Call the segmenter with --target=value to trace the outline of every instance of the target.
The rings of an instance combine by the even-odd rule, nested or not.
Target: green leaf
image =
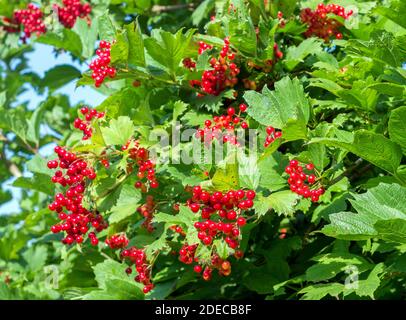
[[[406,244],[406,219],[392,219],[388,220],[384,220],[378,221],[374,224],[374,228],[379,234],[380,238],[386,241],[393,242],[402,243]]]
[[[328,295],[333,296],[331,297],[336,297],[345,290],[345,288],[343,284],[337,283],[329,283],[327,284],[321,284],[311,285],[306,287],[298,292],[300,294],[304,294],[301,298],[301,300],[319,300],[323,298]]]
[[[43,116],[46,110],[46,104],[44,103],[45,104],[41,104],[39,108],[35,109],[35,110],[28,122],[27,139],[31,142],[35,143],[36,145],[39,143],[40,137],[40,125],[43,120]]]
[[[193,29],[189,29],[184,35],[183,30],[179,30],[175,35],[166,31],[154,29],[150,38],[147,38],[143,41],[149,55],[157,62],[164,67],[168,74],[172,75],[173,79],[175,77],[179,68],[185,52],[192,38],[194,31]]]
[[[116,205],[112,207],[111,211],[111,215],[109,217],[109,223],[117,223],[125,219],[130,216],[135,214],[137,208],[138,208],[141,197],[140,191],[136,189],[133,185],[127,184],[122,187],[122,188]]]
[[[27,263],[28,267],[31,271],[37,271],[41,270],[44,266],[46,262],[47,258],[47,250],[46,246],[40,245],[36,246],[32,246],[22,254],[22,255],[24,259]]]
[[[188,206],[180,206],[180,210],[178,214],[174,215],[167,214],[161,212],[154,215],[153,222],[163,222],[167,223],[171,225],[184,224],[182,225],[188,226],[193,225],[194,222],[198,220],[198,215],[193,213]]]
[[[293,46],[290,46],[287,51],[286,57],[283,62],[288,70],[293,70],[299,63],[303,62],[306,57],[312,54],[321,53],[322,51],[321,44],[323,43],[318,39],[313,37],[307,39],[300,43],[297,47]]]
[[[379,6],[374,9],[374,11],[382,16],[383,16],[397,24],[402,27],[406,29],[406,21],[399,14],[399,12],[405,12],[406,8],[404,1],[393,1],[392,4],[396,5],[397,8],[395,10],[391,8],[387,7]]]
[[[116,35],[116,29],[110,17],[110,15],[108,11],[106,11],[105,13],[98,18],[99,30],[99,36],[101,40],[105,40],[111,42],[115,39]]]
[[[6,91],[2,91],[0,94],[0,108],[2,108],[6,102],[7,98],[6,93]]]
[[[127,38],[125,33],[124,32],[120,32],[116,34],[116,39],[115,43],[112,44],[111,49],[111,64],[114,64],[113,65],[118,63],[127,64],[128,60],[129,52],[129,46]]]
[[[5,110],[2,108],[0,108],[0,127],[3,129],[9,130],[15,133],[22,141],[26,142],[27,138],[28,123],[27,123],[25,110],[19,109]]]
[[[260,172],[257,163],[257,157],[255,154],[251,154],[248,156],[245,155],[244,152],[238,152],[238,162],[239,186],[242,188],[247,188],[255,190],[258,186],[260,181]]]
[[[315,257],[311,260],[318,262],[306,270],[306,281],[317,282],[328,280],[333,278],[340,273],[348,270],[348,266],[355,266],[358,268],[358,272],[360,273],[370,268],[371,264],[361,257],[350,253],[338,252],[340,253],[331,253]]]
[[[77,57],[82,57],[82,42],[80,35],[83,33],[71,31],[71,29],[63,28],[62,32],[59,34],[49,31],[45,34],[38,38],[36,41],[37,42],[50,45],[56,48],[63,49],[70,52]],[[92,43],[93,48],[91,53],[89,56],[83,55],[87,58],[93,54],[94,50],[94,40]],[[76,24],[77,25],[81,23],[80,21],[77,21]],[[83,20],[83,23],[87,24]],[[83,52],[85,51],[83,48]]]
[[[111,119],[109,123],[109,127],[102,127],[101,129],[105,143],[108,145],[125,145],[129,139],[133,136],[135,130],[135,126],[129,117],[125,116],[121,116],[116,119]]]
[[[275,91],[271,91],[265,86],[261,94],[255,91],[248,91],[244,94],[244,98],[249,105],[247,112],[249,115],[261,124],[267,126],[271,125],[272,126],[279,129],[285,129],[288,125],[291,126],[296,122],[303,132],[310,116],[310,109],[308,100],[305,95],[303,88],[298,79],[291,80],[288,76],[275,83]],[[301,132],[301,135],[306,136],[306,133]]]
[[[49,182],[51,181],[49,176],[41,173],[35,173],[33,177],[20,177],[15,180],[12,185],[16,187],[27,189],[36,190],[45,193],[49,195],[53,195],[55,191],[55,190],[54,186]]]
[[[142,291],[142,285],[134,281],[133,278],[128,276],[125,272],[126,265],[122,264],[110,259],[108,259],[101,263],[100,263],[93,267],[95,278],[101,290],[93,291],[88,294],[83,296],[82,299],[98,299],[121,300],[123,299],[140,300],[144,299],[144,295]]]
[[[193,11],[191,18],[192,18],[192,22],[194,26],[198,26],[203,20],[207,18],[211,10],[214,8],[215,4],[215,0],[204,0],[204,1],[200,3],[198,7]]]
[[[404,210],[406,207],[406,188],[396,184],[385,184],[381,183],[376,187],[369,190],[363,194],[353,194],[354,199],[350,201],[353,207],[357,210],[358,214],[347,212],[334,213],[329,216],[331,223],[320,230],[325,234],[339,239],[352,240],[365,240],[373,237],[385,239],[391,239],[391,241],[404,241],[404,223],[394,224],[398,219],[406,222],[406,214]],[[385,227],[391,228],[393,229],[385,229]],[[393,234],[388,234],[393,230]],[[388,221],[387,223],[381,221]]]
[[[288,164],[288,159],[280,153],[275,153],[261,160],[258,165],[259,166],[260,176],[260,186],[269,190],[273,192],[281,189],[286,187],[287,183],[285,179],[282,176],[284,169]]]
[[[406,128],[406,106],[402,106],[392,111],[390,115],[388,126],[389,133],[391,140],[395,142],[401,146],[404,155],[406,155],[406,134],[405,136]]]
[[[338,197],[334,198],[334,200],[327,204],[321,204],[317,206],[317,208],[313,211],[312,218],[311,222],[317,224],[319,223],[321,219],[328,220],[329,215],[335,213],[345,210],[347,207],[346,201],[347,197],[347,193]]]
[[[355,289],[356,294],[362,297],[363,296],[368,296],[373,299],[374,299],[374,293],[379,287],[381,283],[381,281],[379,275],[383,273],[385,269],[385,265],[383,263],[379,263],[373,269],[365,280],[359,280],[357,284],[358,284],[358,288]]]
[[[385,94],[391,96],[398,96],[402,97],[405,92],[405,86],[397,84],[391,83],[378,83],[370,85],[369,84],[368,88],[371,89],[378,91],[380,93]]]
[[[50,177],[54,174],[54,170],[48,168],[46,159],[42,158],[39,154],[36,154],[35,156],[30,159],[27,163],[27,168],[30,172],[43,174],[48,176],[50,181]]]
[[[71,30],[75,31],[75,35],[79,37],[76,41],[78,46],[80,44],[81,51],[81,55],[85,58],[89,58],[93,56],[95,51],[95,44],[97,40],[99,21],[99,19],[93,19],[90,27],[87,22],[83,19],[77,19],[74,28]]]
[[[294,208],[297,203],[299,196],[288,189],[283,191],[279,191],[273,193],[267,197],[259,197],[255,205],[255,208],[257,212],[258,216],[262,216],[269,210],[273,209],[278,215],[282,215],[282,214],[287,216],[291,215],[295,212],[295,208]]]
[[[345,136],[345,139],[341,138],[313,138],[309,143],[320,143],[339,148],[342,148],[353,153],[390,173],[394,174],[399,166],[402,156],[402,154],[399,146],[383,136],[383,135],[364,130],[356,131],[351,140],[347,139],[351,136]]]
[[[255,31],[255,27],[250,14],[249,9],[245,1],[241,0],[233,0],[231,2],[235,10],[230,10],[228,15],[222,17],[222,22],[226,31],[227,35],[232,39],[232,43],[237,49],[239,51],[246,56],[255,57],[257,56],[257,36]]]
[[[46,72],[44,78],[42,79],[41,86],[44,87],[48,87],[51,91],[55,90],[76,79],[79,79],[81,75],[81,72],[73,66],[65,64],[66,65],[59,65],[54,67]]]
[[[144,67],[146,66],[145,57],[143,37],[141,31],[139,24],[137,20],[130,24],[124,26],[127,31],[127,35],[129,47],[128,64],[132,65]]]
[[[219,191],[224,191],[232,189],[235,189],[239,187],[239,180],[238,163],[237,158],[235,152],[231,152],[223,161],[218,164],[217,169],[212,179],[212,184],[215,189]]]

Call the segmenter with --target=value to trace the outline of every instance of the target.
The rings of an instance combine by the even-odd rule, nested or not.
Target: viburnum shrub
[[[406,219],[405,64],[406,60],[404,24],[399,14],[406,9],[400,0],[344,1],[315,3],[311,1],[112,1],[46,0],[32,4],[23,1],[5,2],[0,6],[0,178],[3,184],[0,194],[0,298],[31,299],[330,299],[403,299],[406,281],[405,259]],[[55,60],[42,53],[45,46],[51,47]],[[63,64],[47,66],[64,54]],[[50,278],[59,285],[49,286]]]

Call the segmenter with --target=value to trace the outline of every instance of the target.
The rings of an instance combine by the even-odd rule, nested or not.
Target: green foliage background
[[[51,15],[47,19],[48,32],[25,45],[20,42],[17,35],[0,31],[0,180],[3,184],[14,176],[13,186],[21,188],[23,195],[20,213],[0,216],[0,299],[266,299],[404,299],[406,291],[406,110],[405,96],[406,72],[401,66],[406,60],[405,2],[400,0],[364,1],[341,0],[334,3],[357,8],[352,23],[357,24],[344,29],[344,39],[327,44],[316,38],[303,39],[304,28],[297,17],[301,8],[317,6],[318,1],[270,1],[266,7],[262,1],[224,0],[178,1],[174,10],[172,1],[147,0],[137,1],[91,1],[93,9],[91,27],[81,20],[70,30],[62,28]],[[133,246],[146,246],[149,256],[159,255],[154,265],[153,279],[157,286],[152,293],[144,297],[140,286],[124,273],[125,265],[102,243],[95,248],[89,245],[66,247],[48,230],[58,219],[46,208],[56,189],[50,182],[51,172],[38,152],[38,148],[53,142],[100,153],[106,145],[121,145],[137,131],[144,146],[152,145],[148,138],[150,131],[169,130],[176,119],[187,127],[196,127],[212,116],[225,110],[227,104],[249,103],[250,126],[263,130],[269,124],[284,131],[282,142],[265,150],[260,146],[258,166],[242,180],[235,182],[217,166],[202,168],[184,165],[165,165],[158,167],[160,186],[154,197],[166,202],[154,218],[157,228],[151,235],[141,228],[142,217],[134,212],[144,198],[132,186],[134,179],[119,177],[123,162],[119,161],[109,169],[101,169],[91,191],[98,200],[98,209],[107,214],[110,226],[104,235],[126,230]],[[175,223],[188,230],[187,239],[193,239],[193,215],[185,208],[176,216],[170,208],[174,202],[186,202],[185,185],[210,184],[219,189],[237,186],[256,189],[259,198],[255,204],[255,220],[243,229],[244,260],[232,261],[232,274],[228,277],[216,276],[207,284],[170,254],[172,248],[179,249],[179,243],[168,241],[166,228]],[[119,71],[117,77],[98,89],[107,98],[97,109],[106,112],[109,120],[94,136],[89,144],[80,145],[80,137],[71,124],[77,115],[77,106],[70,105],[67,98],[53,92],[72,80],[79,86],[93,86],[89,73],[83,73],[71,66],[55,66],[41,77],[29,70],[26,57],[34,42],[50,45],[57,51],[66,51],[82,63],[88,63],[94,55],[97,39],[118,40],[112,51],[112,61]],[[224,36],[230,36],[232,46],[238,53],[242,76],[263,85],[262,91],[247,90],[241,84],[236,87],[237,99],[229,89],[217,97],[196,98],[196,91],[188,85],[188,80],[198,79],[207,67],[207,56],[203,55],[197,60],[196,72],[190,72],[181,66],[185,57],[197,58],[197,41],[203,40],[220,48]],[[327,190],[317,205],[300,199],[289,190],[283,170],[291,158],[314,163]],[[29,110],[25,104],[15,104],[28,82],[39,93],[47,92],[47,98],[34,110]],[[248,60],[260,65],[273,57],[273,45],[276,40],[285,55],[271,73],[249,68]],[[13,2],[0,0],[0,15],[9,16],[16,7],[25,7],[26,1]],[[346,286],[344,281],[353,275],[349,267],[358,269],[358,286]],[[285,28],[277,28],[276,13],[281,10],[287,22]],[[0,203],[6,203],[12,197],[8,191],[0,190]],[[287,228],[287,238],[279,239],[280,228]],[[39,1],[47,13],[51,8],[48,1]],[[240,160],[239,167],[250,166],[249,160]],[[43,134],[39,128],[44,125],[52,129]],[[227,10],[231,2],[236,9],[236,14]],[[134,80],[141,81],[141,87],[133,87]],[[191,146],[183,143],[179,148],[186,150]],[[203,171],[210,171],[210,179],[204,176]],[[26,169],[32,176],[21,176]]]

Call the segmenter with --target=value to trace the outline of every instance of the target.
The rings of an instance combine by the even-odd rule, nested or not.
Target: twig
[[[357,168],[364,160],[361,158],[360,158],[356,160],[352,166],[348,168],[341,174],[334,179],[330,181],[329,186],[333,185],[341,180],[345,177],[346,177],[350,176],[351,172]]]
[[[168,5],[164,6],[160,5],[154,5],[151,10],[154,13],[158,13],[174,11],[182,9],[186,9],[190,10],[194,9],[195,5],[196,4],[191,3],[190,4],[186,4]]]
[[[9,170],[9,171],[14,177],[18,177],[17,178],[22,176],[22,174],[20,170],[17,165],[9,160],[6,156],[3,148],[0,152],[0,159],[4,161]],[[0,141],[2,141],[5,143],[9,143],[9,141],[1,132],[0,135]]]

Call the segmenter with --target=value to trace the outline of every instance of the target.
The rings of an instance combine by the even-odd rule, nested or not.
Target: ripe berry
[[[194,267],[194,271],[197,273],[201,273],[203,268],[202,267],[201,265],[195,265]]]
[[[246,112],[247,109],[247,105],[245,104],[241,104],[240,103],[239,108],[241,112]]]
[[[233,116],[235,113],[235,109],[231,107],[227,109],[227,114],[231,116]]]
[[[243,217],[239,217],[237,220],[237,224],[241,227],[245,225],[246,223],[246,219]]]

